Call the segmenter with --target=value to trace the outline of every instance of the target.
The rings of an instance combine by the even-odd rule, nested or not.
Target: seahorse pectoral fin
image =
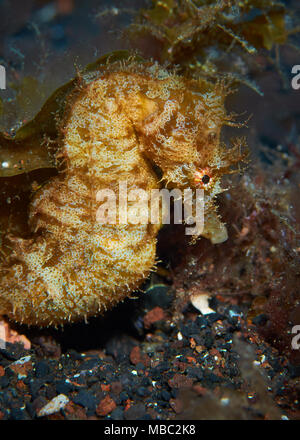
[[[210,215],[205,216],[204,225],[204,229],[201,235],[206,238],[210,240],[212,244],[217,244],[225,242],[228,238],[228,234],[227,229],[224,223],[221,222],[221,221],[215,212],[211,213],[208,214]]]

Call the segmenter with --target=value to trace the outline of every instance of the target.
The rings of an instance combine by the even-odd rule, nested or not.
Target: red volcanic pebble
[[[151,310],[145,315],[143,320],[144,322],[144,326],[147,330],[148,329],[150,328],[152,324],[156,323],[158,321],[165,319],[165,314],[164,310],[160,307],[157,306]]]
[[[135,365],[141,362],[142,360],[140,347],[139,346],[135,346],[131,351],[130,356],[130,360],[133,365]]]
[[[130,360],[133,365],[142,364],[146,365],[145,366],[149,365],[149,357],[145,354],[142,353],[140,347],[138,346],[134,346],[136,347],[133,347],[130,353]]]
[[[108,385],[106,384],[101,384],[100,387],[101,385],[101,390],[105,392],[109,392],[111,387],[108,383]]]
[[[193,384],[193,379],[189,378],[184,375],[176,373],[173,377],[173,378],[168,381],[170,387],[173,388],[191,388]]]
[[[25,391],[27,388],[23,381],[21,380],[17,382],[16,385],[17,388],[22,391]]]
[[[103,399],[102,399],[97,407],[96,412],[97,415],[100,416],[105,416],[113,411],[116,407],[117,406],[114,400],[108,395]]]
[[[64,410],[65,414],[69,417],[66,418],[77,420],[86,420],[87,418],[86,412],[84,408],[79,405],[74,404],[73,402],[69,402],[66,406]]]
[[[21,361],[16,361],[16,362],[10,365],[10,369],[16,374],[20,377],[27,377],[28,372],[32,370],[33,366],[31,360],[23,362],[20,360]]]

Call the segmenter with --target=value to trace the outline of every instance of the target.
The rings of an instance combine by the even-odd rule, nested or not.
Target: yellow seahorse
[[[223,106],[227,91],[222,83],[212,84],[204,80],[188,79],[166,70],[156,63],[129,61],[113,62],[78,76],[70,93],[66,94],[64,110],[59,121],[59,147],[55,154],[56,163],[62,164],[60,173],[51,179],[36,192],[30,204],[29,221],[31,235],[28,239],[9,235],[12,251],[0,268],[0,312],[18,322],[41,326],[64,324],[102,313],[122,300],[141,285],[155,264],[157,224],[101,224],[95,220],[99,206],[97,195],[99,190],[108,188],[118,192],[119,181],[126,181],[128,189],[141,188],[149,192],[153,189],[159,189],[164,184],[174,188],[203,188],[205,192],[205,227],[202,235],[217,244],[227,239],[226,228],[216,213],[215,196],[222,191],[220,181],[223,174],[229,172],[231,165],[241,159],[238,148],[226,149],[220,142],[221,128],[229,119]]]

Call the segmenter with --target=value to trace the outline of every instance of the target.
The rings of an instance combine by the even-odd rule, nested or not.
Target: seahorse
[[[128,189],[141,188],[148,192],[163,186],[182,188],[203,188],[205,195],[205,226],[201,235],[218,244],[227,239],[226,227],[217,215],[215,199],[221,190],[221,175],[230,172],[231,165],[242,159],[237,148],[226,149],[220,140],[222,126],[230,121],[223,104],[228,91],[222,82],[213,84],[203,79],[189,79],[167,70],[156,63],[129,60],[109,63],[91,72],[79,73],[70,93],[65,96],[64,109],[57,122],[59,145],[54,155],[60,170],[58,175],[49,179],[32,197],[28,219],[31,236],[24,238],[9,235],[11,253],[0,267],[0,312],[16,322],[40,326],[63,325],[103,313],[136,290],[155,267],[157,234],[161,224],[100,224],[96,219],[99,204],[97,193],[104,188],[117,192],[120,180],[126,182]]]

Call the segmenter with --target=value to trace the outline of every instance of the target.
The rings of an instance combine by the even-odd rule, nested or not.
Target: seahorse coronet
[[[227,93],[225,88],[202,79],[189,79],[167,70],[153,62],[140,63],[130,61],[108,63],[93,72],[79,74],[73,89],[66,97],[64,114],[60,117],[56,113],[59,144],[54,156],[59,172],[34,193],[30,205],[28,223],[33,236],[28,238],[14,237],[10,239],[12,251],[0,268],[0,313],[5,314],[15,321],[38,326],[58,325],[85,319],[105,312],[136,290],[155,267],[157,234],[161,224],[101,224],[95,220],[98,207],[97,194],[99,190],[110,189],[117,193],[119,181],[127,182],[128,189],[139,188],[149,192],[165,185],[182,189],[189,187],[195,189],[197,185],[196,172],[209,169],[213,177],[209,186],[205,187],[205,228],[202,234],[214,243],[219,243],[227,239],[226,229],[216,212],[215,197],[221,192],[220,179],[229,170],[230,156],[226,153],[227,161],[222,163],[225,152],[220,142],[221,128],[227,122],[224,101]],[[161,176],[156,173],[159,168]]]

